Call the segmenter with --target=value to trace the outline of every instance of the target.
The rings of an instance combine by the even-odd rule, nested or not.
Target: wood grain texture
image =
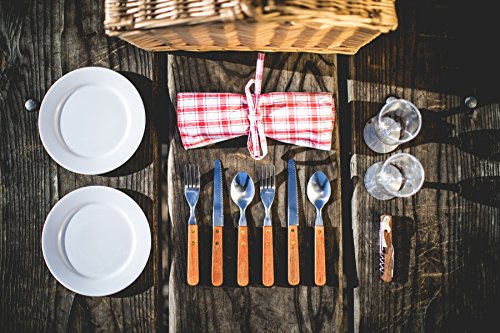
[[[317,332],[345,331],[344,293],[342,289],[342,252],[328,244],[341,244],[340,219],[340,187],[336,135],[332,151],[322,151],[289,145],[268,139],[269,154],[261,161],[251,159],[246,147],[247,136],[201,148],[185,151],[176,132],[170,146],[168,166],[169,210],[172,226],[171,234],[173,247],[169,289],[169,327],[171,332],[206,332],[258,331]],[[273,224],[275,279],[273,288],[264,288],[262,282],[262,222],[264,218],[263,206],[256,196],[247,209],[249,256],[249,286],[242,288],[237,286],[236,276],[238,207],[229,199],[228,184],[238,171],[247,171],[253,179],[258,179],[258,172],[264,164],[273,164],[276,168],[276,194],[271,211]],[[180,52],[169,56],[169,89],[173,103],[178,92],[228,92],[243,93],[245,84],[255,76],[256,53],[189,53]],[[267,54],[264,66],[263,92],[281,91],[332,92],[336,98],[336,57],[307,54]],[[326,235],[331,238],[326,240],[327,268],[331,273],[324,288],[314,287],[314,233],[311,224],[315,216],[315,208],[306,202],[304,190],[310,175],[321,169],[331,181],[333,193],[332,198],[324,209]],[[181,170],[185,163],[199,163],[201,175],[201,193],[197,208],[200,238],[200,284],[196,288],[186,285],[186,221],[189,210],[182,193]],[[301,268],[301,284],[291,289],[287,281],[286,174],[286,163],[291,157],[296,161],[299,192],[299,217],[301,222],[299,235]],[[220,158],[223,169],[224,235],[224,281],[222,287],[213,288],[211,284],[211,245],[213,190],[213,162]]]
[[[274,284],[274,267],[273,244],[273,228],[270,226],[263,226],[262,231],[262,265],[262,282],[264,286],[269,287]]]
[[[244,226],[239,226],[238,229],[237,254],[237,282],[239,286],[243,287],[248,285],[249,281],[249,259],[248,254],[249,250],[248,249],[248,227]]]
[[[315,284],[319,286],[323,286],[326,282],[326,278],[325,255],[325,243],[324,226],[315,226],[314,231],[315,229],[315,239],[314,243],[315,249],[314,254],[315,252]]]
[[[288,229],[288,283],[293,286],[299,285],[300,280],[300,272],[299,245],[298,226],[289,226]]]
[[[45,151],[38,136],[37,113],[28,113],[23,109],[24,101],[29,98],[41,100],[51,85],[65,73],[84,66],[101,66],[120,71],[137,87],[146,103],[151,99],[152,54],[137,49],[124,42],[104,36],[102,22],[104,4],[100,1],[57,1],[43,2],[21,1],[11,2],[1,1],[0,6],[0,115],[0,203],[1,207],[0,224],[0,325],[4,332],[60,332],[121,331],[151,332],[159,328],[161,315],[159,265],[159,236],[157,232],[159,211],[159,192],[158,148],[155,129],[151,125],[150,117],[152,112],[150,105],[146,105],[149,119],[145,137],[135,156],[122,167],[106,175],[96,176],[77,175],[57,166]],[[139,203],[149,220],[152,233],[152,247],[151,256],[143,273],[129,288],[110,297],[91,298],[75,294],[58,284],[45,265],[41,249],[41,232],[45,218],[52,207],[61,197],[74,190],[87,185],[105,185],[121,189]]]
[[[492,10],[483,4],[471,6],[447,0],[414,2],[402,0],[397,2],[400,27],[395,33],[381,37],[365,47],[351,59],[349,77],[353,81],[350,89],[353,150],[351,166],[354,191],[352,210],[357,263],[360,285],[356,290],[355,325],[359,332],[399,331],[456,332],[487,330],[499,324],[500,268],[500,211],[494,200],[500,172],[500,164],[493,154],[486,156],[479,151],[463,148],[474,144],[472,135],[464,136],[461,145],[454,141],[460,134],[487,130],[499,133],[500,127],[500,106],[486,98],[493,82],[498,82],[498,65],[487,61],[492,57],[490,44],[481,44],[486,48],[479,53],[464,52],[463,47],[469,41],[482,42],[484,38],[483,22]],[[385,159],[391,154],[381,155],[371,152],[363,142],[362,131],[366,121],[377,113],[386,97],[393,94],[411,101],[421,110],[424,126],[416,139],[399,147],[397,151],[409,152],[420,160],[426,172],[426,181],[422,189],[412,198],[378,201],[369,196],[363,185],[363,175],[371,164]],[[393,283],[387,284],[382,281],[378,269],[378,240],[380,214],[393,214],[393,236],[396,260]],[[473,112],[463,106],[463,100],[470,93],[482,101]],[[488,140],[476,141],[476,146],[487,146],[491,152],[499,151]],[[477,189],[480,185],[490,189],[481,193]]]
[[[188,225],[188,238],[187,242],[188,246],[187,251],[187,283],[192,286],[197,285],[199,282],[199,245],[198,225]]]
[[[213,226],[212,249],[212,285],[217,286],[221,286],[223,282],[223,226]]]

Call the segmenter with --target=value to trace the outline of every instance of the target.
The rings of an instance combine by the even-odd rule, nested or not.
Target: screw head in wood
[[[39,104],[37,100],[29,98],[31,99],[26,100],[25,105],[24,105],[26,110],[29,112],[33,112],[38,110],[39,106]]]
[[[398,98],[394,96],[389,96],[386,100],[386,104],[393,102],[397,100],[398,100]]]
[[[467,96],[465,100],[465,104],[469,109],[473,109],[477,106],[478,102],[476,98],[472,96]]]

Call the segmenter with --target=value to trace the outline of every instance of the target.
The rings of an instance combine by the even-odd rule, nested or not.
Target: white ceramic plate
[[[42,248],[44,258],[49,269],[56,279],[65,287],[80,294],[91,296],[101,296],[113,294],[129,286],[140,275],[146,264],[149,257],[151,246],[151,235],[148,222],[142,210],[135,201],[121,191],[103,186],[89,186],[73,191],[57,202],[48,215],[43,228],[42,237]]]
[[[75,70],[65,75],[55,82],[48,91],[42,102],[39,114],[39,131],[42,142],[49,155],[60,165],[71,171],[82,174],[101,174],[115,169],[127,161],[137,149],[142,139],[145,128],[145,109],[141,98],[135,87],[123,76],[111,70],[98,67],[88,67]]]

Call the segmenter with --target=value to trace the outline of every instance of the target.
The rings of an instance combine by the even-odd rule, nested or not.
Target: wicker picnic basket
[[[105,27],[108,35],[117,36],[143,49],[154,51],[185,50],[196,51],[231,50],[251,51],[274,51],[354,54],[363,46],[381,34],[397,28],[397,20],[394,0],[252,0],[105,0]]]

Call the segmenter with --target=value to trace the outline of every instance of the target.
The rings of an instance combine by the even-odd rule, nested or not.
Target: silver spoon
[[[238,243],[237,266],[237,285],[244,286],[248,285],[249,279],[248,246],[248,229],[245,214],[246,209],[254,197],[255,191],[254,184],[250,176],[245,172],[239,172],[234,178],[231,184],[231,198],[236,203],[240,210],[240,214],[238,226]]]
[[[322,209],[331,196],[331,187],[328,179],[324,173],[320,171],[316,171],[311,177],[307,186],[307,193],[309,201],[314,205],[316,209],[315,232],[315,281],[316,285],[324,285],[326,282],[326,272],[325,261],[324,228],[322,216]]]

